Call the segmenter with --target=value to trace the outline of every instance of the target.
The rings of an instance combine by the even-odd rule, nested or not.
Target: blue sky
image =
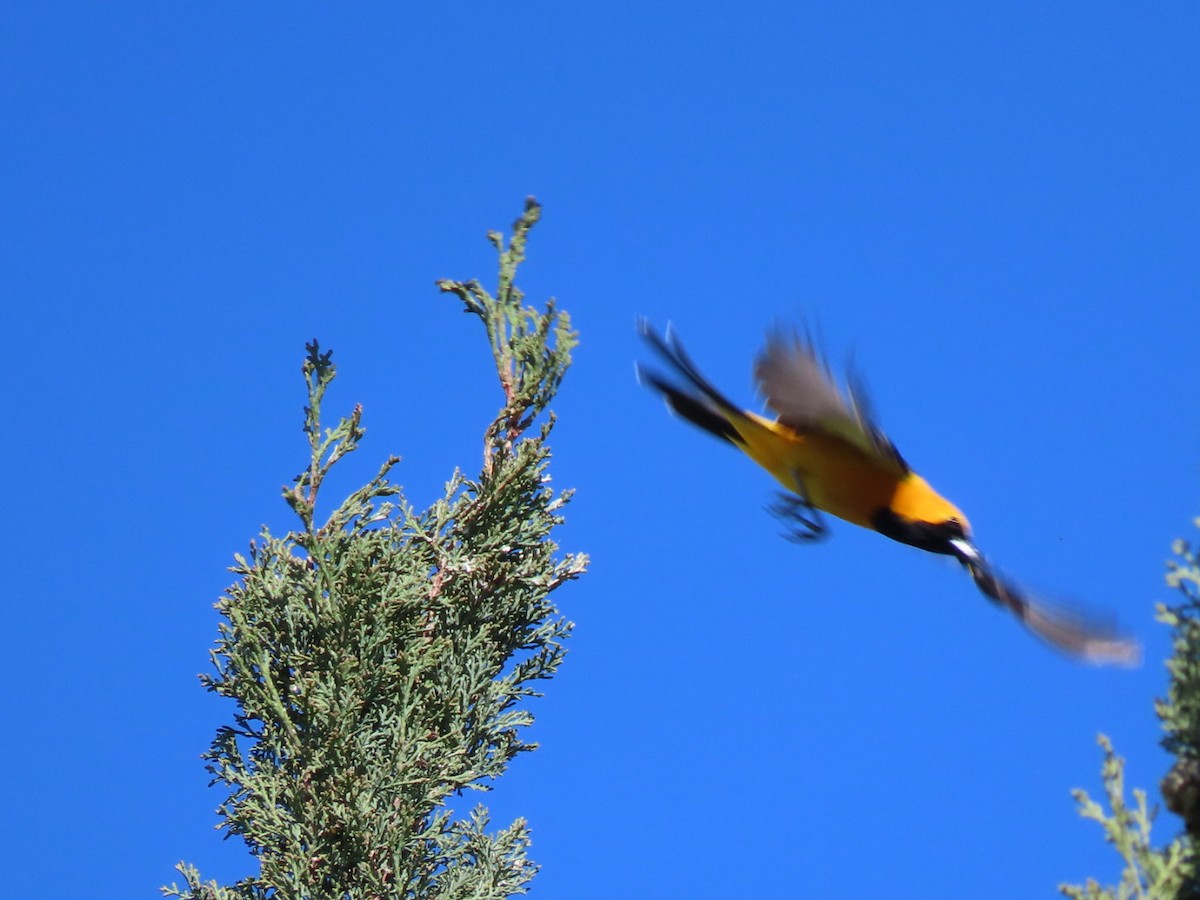
[[[1153,790],[1168,764],[1151,704],[1165,689],[1166,633],[1151,620],[1170,544],[1200,511],[1200,423],[1195,410],[1196,334],[1200,332],[1200,128],[1196,119],[1200,13],[1193,4],[628,3],[601,4],[257,4],[43,3],[10,9],[0,36],[0,290],[8,379],[2,553],[9,639],[1,768],[9,811],[0,830],[12,896],[153,897],[181,857],[226,882],[253,871],[241,844],[220,841],[200,754],[230,710],[199,687],[229,561],[264,524],[291,525],[278,489],[302,466],[303,342],[317,335],[341,366],[329,409],[364,403],[369,437],[339,486],[365,481],[389,452],[405,457],[397,474],[416,503],[432,500],[455,465],[473,470],[498,397],[481,331],[432,286],[436,278],[495,278],[486,229],[507,227],[530,192],[546,207],[520,281],[533,300],[556,295],[583,338],[557,405],[555,483],[579,489],[560,543],[593,556],[592,572],[558,597],[577,628],[564,669],[535,707],[541,751],[520,759],[487,800],[498,823],[524,814],[533,826],[537,897],[1033,897],[1089,875],[1115,881],[1118,858],[1074,811],[1070,788],[1098,789],[1100,730],[1130,759],[1128,782]],[[1113,611],[1146,642],[1146,664],[1136,672],[1088,669],[1056,656],[985,602],[957,566],[841,524],[823,546],[794,547],[764,510],[773,486],[752,464],[671,417],[633,378],[636,315],[675,324],[704,371],[731,394],[753,404],[750,363],[768,324],[802,317],[818,325],[833,359],[855,358],[888,432],[911,462],[968,513],[983,550],[1020,581]]]

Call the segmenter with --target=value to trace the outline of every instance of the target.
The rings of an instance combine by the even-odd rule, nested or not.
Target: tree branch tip
[[[542,209],[541,205],[531,195],[526,198],[525,210],[520,220],[516,223],[514,227],[524,224],[527,228],[532,226],[540,220]]]
[[[305,361],[311,364],[319,370],[330,366],[333,350],[328,350],[323,353],[320,351],[318,339],[314,337],[310,342],[306,342],[305,349],[308,355]]]

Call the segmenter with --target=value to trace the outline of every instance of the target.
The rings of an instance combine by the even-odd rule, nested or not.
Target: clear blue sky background
[[[499,402],[480,328],[433,288],[436,277],[495,279],[487,228],[507,228],[530,192],[546,206],[521,281],[533,300],[554,294],[582,331],[582,346],[557,404],[555,483],[579,489],[560,542],[594,556],[591,574],[558,596],[577,629],[564,670],[535,708],[541,751],[522,758],[486,799],[500,823],[524,814],[534,827],[537,897],[1052,897],[1058,881],[1116,877],[1117,857],[1076,813],[1069,789],[1099,790],[1098,731],[1130,758],[1129,781],[1153,791],[1168,764],[1151,704],[1165,689],[1166,632],[1151,619],[1170,545],[1200,512],[1200,429],[1195,390],[1200,311],[1199,14],[1195,4],[795,2],[613,3],[430,4],[40,3],[10,7],[0,34],[0,288],[7,388],[2,562],[8,639],[0,763],[7,809],[0,831],[8,896],[152,897],[182,857],[225,882],[253,871],[240,842],[221,842],[200,755],[230,708],[200,689],[230,560],[264,524],[290,526],[278,489],[303,465],[301,363],[304,342],[317,335],[341,364],[330,410],[365,404],[368,442],[337,484],[349,489],[393,451],[406,458],[397,474],[418,504],[434,498],[454,466],[477,468],[482,431]],[[1146,641],[1146,664],[1137,672],[1088,669],[1056,656],[983,601],[956,566],[843,525],[824,546],[796,548],[762,510],[772,485],[751,463],[671,418],[633,379],[636,314],[674,323],[710,377],[751,404],[750,361],[769,323],[802,316],[818,324],[834,359],[855,355],[889,433],[912,462],[968,512],[985,552],[1024,582],[1113,610]]]

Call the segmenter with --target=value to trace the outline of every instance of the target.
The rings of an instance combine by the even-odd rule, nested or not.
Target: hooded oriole
[[[793,523],[792,539],[806,541],[824,534],[821,511],[927,551],[953,556],[969,571],[978,587],[988,598],[1007,609],[1037,635],[1068,654],[1096,663],[1136,664],[1141,652],[1138,644],[1080,616],[1039,602],[996,573],[972,542],[969,523],[963,513],[914,472],[873,420],[863,392],[852,386],[842,391],[809,339],[779,331],[771,333],[753,368],[757,383],[776,419],[770,419],[734,405],[702,376],[669,327],[664,339],[641,319],[638,330],[681,380],[681,386],[639,366],[638,378],[661,393],[672,410],[695,425],[742,450],[788,489],[772,511]]]

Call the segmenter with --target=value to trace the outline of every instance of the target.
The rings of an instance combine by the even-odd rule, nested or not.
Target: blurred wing
[[[969,570],[977,586],[987,597],[1008,610],[1036,635],[1066,654],[1092,664],[1137,666],[1141,659],[1141,645],[1134,639],[1120,634],[1113,625],[1085,612],[1056,605],[1032,597],[996,573],[973,545],[965,541],[955,542],[955,555]]]
[[[829,368],[808,338],[795,333],[787,334],[777,330],[768,335],[767,343],[757,358],[754,373],[761,392],[781,423],[800,433],[819,432],[834,435],[893,465],[901,472],[908,472],[908,467],[896,448],[872,420],[868,401],[860,387],[852,383],[847,393],[843,393],[834,380]]]

